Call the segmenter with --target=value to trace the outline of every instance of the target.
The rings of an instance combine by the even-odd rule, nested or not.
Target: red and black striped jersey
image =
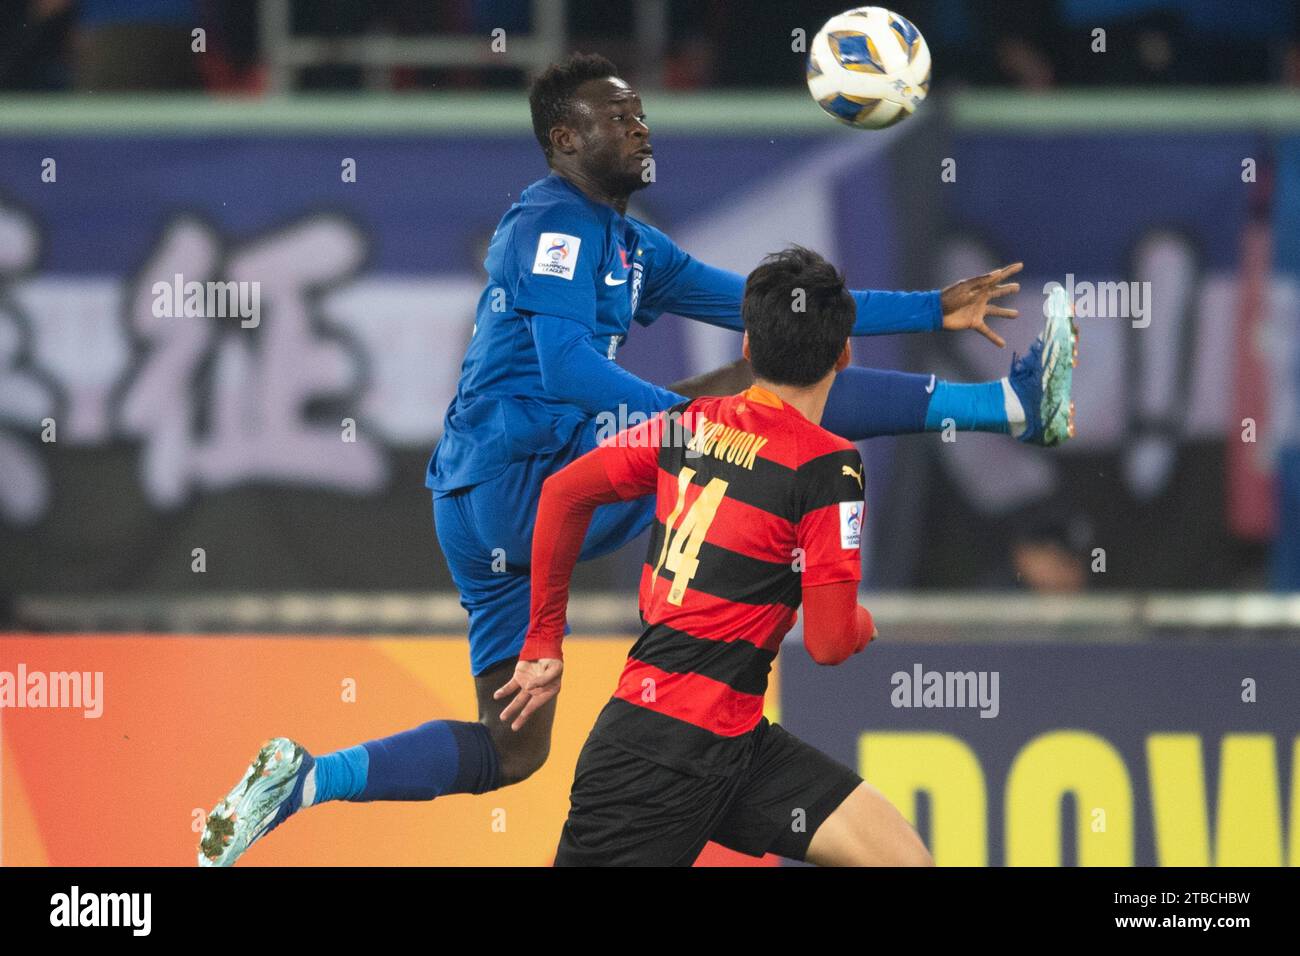
[[[644,631],[633,647],[613,698],[600,716],[594,732],[603,739],[654,760],[698,773],[724,766],[739,753],[738,742],[760,721],[769,671],[784,636],[794,625],[803,587],[860,580],[860,539],[864,521],[863,464],[854,445],[817,426],[766,389],[753,387],[737,396],[700,398],[611,439],[621,453],[605,458],[606,474],[617,489],[655,489],[657,506],[639,594]]]

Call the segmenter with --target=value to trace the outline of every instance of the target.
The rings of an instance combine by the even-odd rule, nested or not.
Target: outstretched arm
[[[682,252],[681,259],[670,263],[667,275],[660,277],[644,305],[659,312],[668,311],[717,326],[743,332],[740,308],[746,279],[739,274],[705,264]],[[853,330],[853,335],[875,335],[902,332],[934,331],[943,327],[939,292],[905,292],[857,290],[852,292],[857,308],[857,316]]]
[[[562,648],[570,583],[594,510],[601,505],[651,494],[656,488],[659,435],[665,417],[657,417],[618,434],[607,444],[595,449],[549,477],[543,484],[534,533],[531,560],[531,600],[529,628],[513,678],[493,694],[497,700],[514,692],[514,698],[502,711],[500,720],[518,730],[533,712],[558,694],[562,669]]]
[[[577,406],[592,415],[613,410],[624,404],[629,410],[651,413],[669,408],[685,399],[681,396],[642,380],[596,350],[591,332],[582,322],[560,316],[535,314],[528,317],[527,323],[537,351],[542,383],[548,394]]]
[[[639,488],[620,488],[611,480],[606,465],[626,454],[643,451],[639,448],[620,447],[617,441],[609,446],[598,447],[549,477],[543,484],[533,538],[531,566],[532,581],[529,629],[520,656],[522,660],[561,659],[570,580],[593,514],[597,507],[645,493]]]
[[[941,291],[908,292],[857,290],[852,292],[858,311],[852,335],[875,335],[902,332],[973,329],[1001,348],[1006,344],[986,323],[988,317],[1016,318],[1016,310],[990,304],[992,300],[1019,292],[1019,284],[1003,282],[1022,269],[1023,263],[1015,263],[1001,269],[952,284]],[[647,323],[661,312],[669,311],[697,320],[738,331],[744,329],[740,313],[745,277],[700,262],[679,248],[660,231],[644,227],[655,245],[659,260],[648,274],[648,285],[641,304],[641,321]]]

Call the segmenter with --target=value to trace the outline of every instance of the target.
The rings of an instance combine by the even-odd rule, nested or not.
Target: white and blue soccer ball
[[[831,18],[814,37],[808,53],[807,81],[811,94],[824,111],[842,123],[861,129],[879,129],[893,125],[914,113],[929,91],[931,59],[927,45],[919,30],[903,16],[881,7],[860,7]]]

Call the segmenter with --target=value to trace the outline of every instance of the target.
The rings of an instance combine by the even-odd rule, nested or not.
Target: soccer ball
[[[840,122],[861,129],[881,129],[892,125],[911,115],[929,91],[931,59],[928,47],[919,30],[908,19],[881,7],[861,7],[833,17],[819,30],[811,44],[807,64],[807,82],[812,96],[823,110]]]

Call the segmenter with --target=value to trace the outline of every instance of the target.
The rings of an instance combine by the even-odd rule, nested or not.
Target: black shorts
[[[700,776],[675,770],[591,736],[580,753],[571,794],[571,805],[556,854],[555,866],[690,866],[709,840],[748,855],[760,856],[767,852],[803,861],[814,833],[862,781],[861,776],[764,718],[756,728],[748,759],[733,772]]]

